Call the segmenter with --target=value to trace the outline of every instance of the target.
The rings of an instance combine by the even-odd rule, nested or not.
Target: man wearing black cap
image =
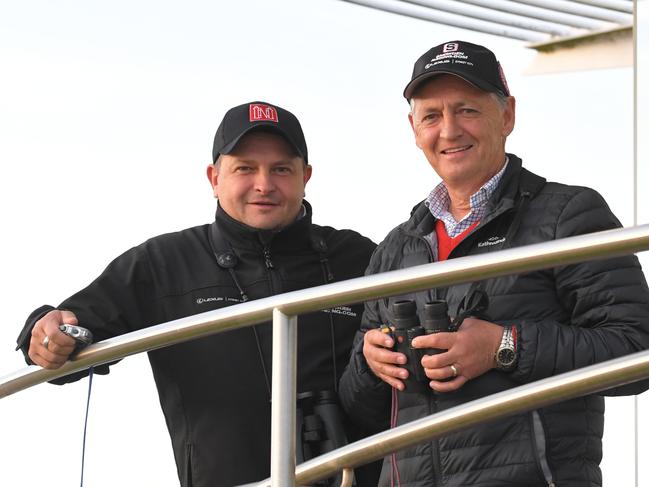
[[[506,389],[649,348],[649,291],[636,257],[626,256],[418,292],[367,303],[349,365],[341,380],[341,400],[346,410],[359,421],[399,425]],[[505,151],[505,142],[515,125],[515,104],[496,56],[486,48],[455,40],[432,48],[416,62],[412,78],[403,92],[411,107],[409,118],[417,145],[443,181],[413,209],[410,219],[392,230],[373,255],[367,273],[375,273],[614,228],[621,226],[600,195],[591,189],[549,182],[523,168],[520,157]],[[601,395],[592,395],[521,414],[428,441],[385,458],[380,485],[435,486],[600,486],[604,400]],[[412,353],[403,344],[394,352],[395,339],[382,324],[400,324],[396,301],[413,300],[424,325],[426,302],[446,300],[452,320],[450,330],[413,338],[412,345],[421,354]],[[610,395],[637,394],[649,388],[645,381],[605,392]],[[424,368],[417,380],[417,367]]]
[[[361,276],[376,245],[352,230],[338,230],[313,224],[311,206],[303,199],[305,186],[311,175],[305,139],[298,119],[288,111],[265,102],[252,102],[229,109],[215,134],[213,157],[206,172],[218,201],[214,223],[155,237],[117,257],[94,282],[56,307],[43,306],[32,313],[17,341],[30,363],[55,369],[67,361],[75,342],[59,330],[61,323],[78,324],[91,330],[97,341],[190,315],[272,295]],[[269,477],[272,331],[269,323],[240,329],[150,352],[149,357],[172,442],[181,486],[231,486],[259,480]],[[310,415],[312,403],[325,396],[329,402],[348,358],[352,339],[359,325],[361,306],[357,305],[303,315],[299,320],[297,386],[305,405],[304,416]],[[330,448],[322,425],[309,433],[314,440],[297,452],[300,461],[304,451]],[[58,380],[63,383],[81,378],[81,373]],[[108,373],[107,366],[95,368],[97,373]]]

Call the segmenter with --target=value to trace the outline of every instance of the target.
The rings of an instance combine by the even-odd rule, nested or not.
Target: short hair
[[[506,108],[507,104],[507,100],[509,97],[500,92],[496,91],[497,92],[489,92],[489,94],[498,104],[503,110]]]

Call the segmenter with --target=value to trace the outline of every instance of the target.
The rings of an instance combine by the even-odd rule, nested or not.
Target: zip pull
[[[329,262],[325,255],[320,260],[323,272],[325,276],[325,284],[334,280],[334,278],[333,274],[329,265]]]
[[[271,260],[270,253],[270,252],[268,248],[264,248],[263,253],[265,261],[266,268],[270,270],[270,269],[274,269],[274,266]]]

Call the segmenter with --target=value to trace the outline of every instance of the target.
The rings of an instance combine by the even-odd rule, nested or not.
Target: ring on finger
[[[50,343],[50,339],[49,336],[45,335],[44,340],[43,338],[42,345],[46,348],[44,349],[48,349],[49,343]]]
[[[457,377],[457,376],[459,372],[457,366],[455,364],[451,364],[450,367],[452,371],[453,374],[452,377]]]

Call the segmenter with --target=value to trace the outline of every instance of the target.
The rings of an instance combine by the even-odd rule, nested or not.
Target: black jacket
[[[460,390],[450,393],[398,393],[398,425],[506,389],[648,348],[649,344],[649,291],[636,256],[625,256],[487,280],[478,285],[490,296],[489,316],[492,322],[518,326],[519,359],[516,369],[508,374],[494,369],[466,383]],[[600,461],[605,399],[600,395],[591,395],[448,435],[397,453],[400,485],[409,487],[466,486],[601,486]],[[496,251],[508,246],[514,247],[614,228],[620,225],[599,194],[590,189],[550,183],[522,168],[520,159],[509,153],[510,162],[481,222],[451,253],[450,258]],[[465,284],[366,303],[361,330],[357,337],[350,364],[342,376],[340,393],[344,408],[359,421],[387,424],[391,389],[370,372],[362,353],[363,331],[388,321],[390,304],[399,299],[416,299],[419,310],[428,299],[446,299],[452,312],[471,285]],[[394,228],[374,253],[367,273],[376,273],[435,261],[435,219],[424,204],[417,205],[408,221]],[[646,381],[611,390],[607,394],[636,394],[647,389]],[[385,460],[380,485],[390,485],[390,462]],[[433,237],[433,246],[424,237]]]
[[[233,220],[218,207],[215,223],[153,238],[116,258],[101,275],[85,289],[65,300],[58,308],[75,312],[81,326],[89,327],[97,341],[138,329],[241,302],[243,293],[250,300],[361,276],[376,245],[356,232],[311,224],[311,207],[305,202],[307,215],[279,232],[254,230]],[[270,442],[270,384],[272,348],[272,332],[270,322],[254,327],[234,330],[151,352],[149,357],[172,442],[180,480],[183,486],[226,486],[261,480],[269,476]],[[355,305],[300,316],[298,320],[298,392],[332,390],[347,362],[353,337],[358,328],[362,307]],[[38,318],[53,308],[44,306],[32,314],[18,340],[18,345],[27,351],[31,329]],[[216,265],[217,254],[235,254],[234,273],[241,292],[227,268]],[[79,379],[80,374],[62,380]]]

